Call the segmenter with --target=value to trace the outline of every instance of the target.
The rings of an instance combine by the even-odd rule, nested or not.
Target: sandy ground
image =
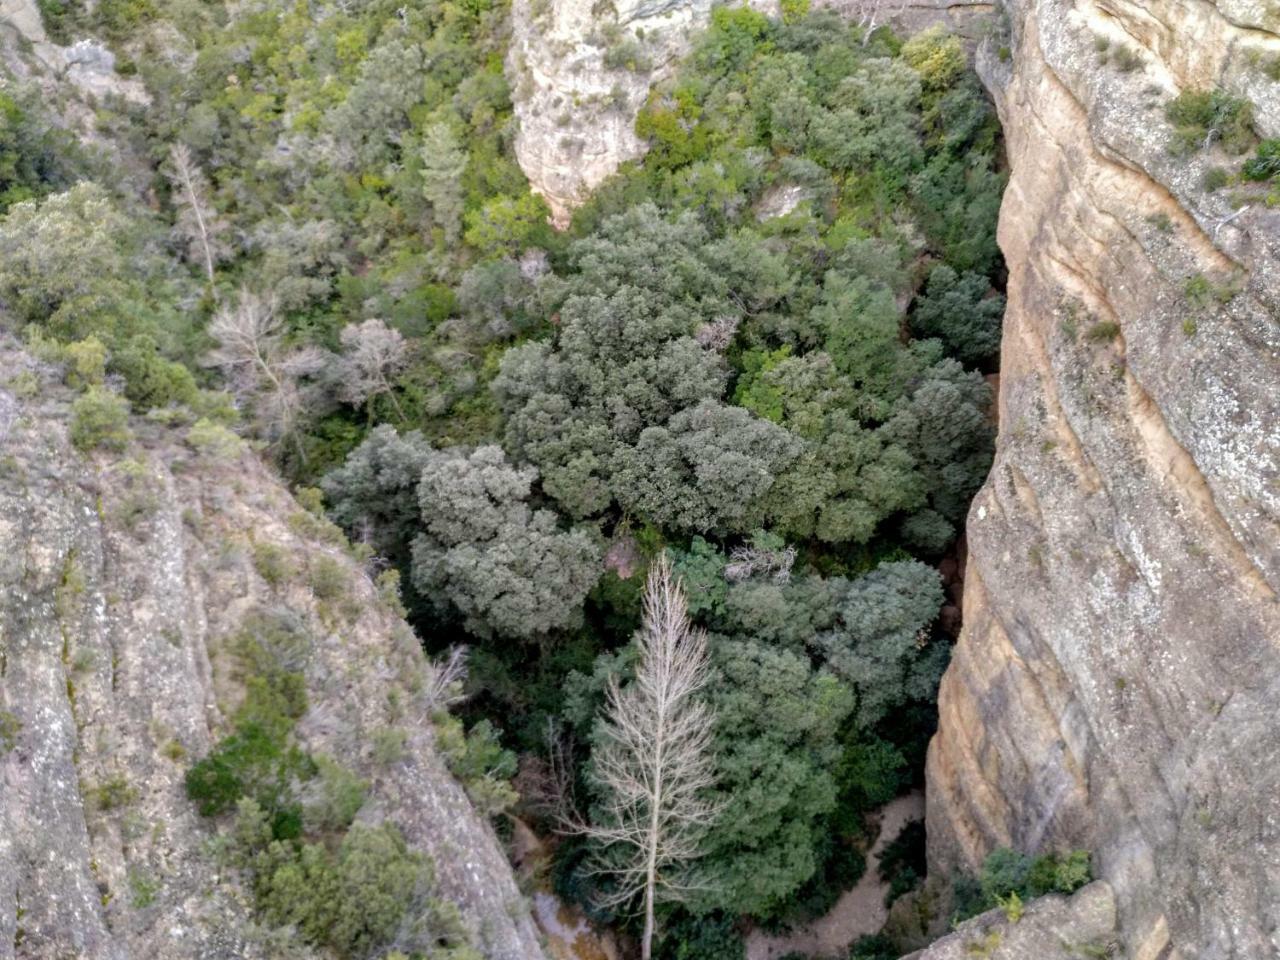
[[[880,832],[867,857],[866,871],[856,886],[845,892],[827,914],[784,935],[770,935],[756,929],[749,935],[746,945],[746,960],[776,960],[792,951],[813,956],[844,956],[850,944],[863,935],[878,933],[889,915],[883,901],[888,886],[880,881],[877,870],[882,849],[894,839],[910,820],[924,818],[925,806],[923,791],[915,791],[892,801],[879,811]]]

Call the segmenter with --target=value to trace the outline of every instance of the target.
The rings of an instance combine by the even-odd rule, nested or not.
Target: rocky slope
[[[963,636],[942,686],[940,730],[929,753],[929,820],[931,868],[974,867],[993,846],[1091,848],[1097,873],[1113,886],[1128,957],[1258,958],[1280,954],[1280,661],[1280,214],[1257,198],[1204,190],[1203,175],[1212,165],[1237,170],[1241,161],[1212,146],[1189,157],[1173,157],[1164,106],[1179,91],[1220,86],[1253,102],[1258,133],[1280,136],[1280,85],[1263,71],[1280,53],[1280,13],[1273,4],[1234,0],[1009,0],[999,35],[985,46],[982,69],[1002,115],[1012,172],[999,227],[1010,275],[999,398],[1001,433],[995,467],[970,512]],[[1140,59],[1117,67],[1120,47]]]
[[[211,849],[215,824],[197,814],[183,787],[185,769],[227,731],[229,714],[243,695],[233,668],[233,639],[255,615],[288,619],[305,643],[298,652],[311,704],[297,731],[308,752],[330,755],[371,783],[359,821],[397,825],[411,846],[432,855],[439,896],[458,904],[477,945],[493,960],[541,958],[538,938],[499,844],[437,755],[424,700],[432,678],[415,637],[349,554],[337,529],[302,509],[253,454],[184,443],[185,429],[135,421],[136,438],[124,453],[81,455],[67,441],[67,393],[52,372],[0,338],[0,794],[0,958],[101,960],[311,956],[294,942],[286,955],[254,924],[247,893]],[[264,579],[263,548],[283,559],[282,575]],[[404,743],[401,751],[376,750],[377,742]]]

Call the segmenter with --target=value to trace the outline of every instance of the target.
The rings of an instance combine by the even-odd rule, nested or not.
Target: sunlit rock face
[[[1280,54],[1280,12],[1274,4],[1224,0],[1009,0],[980,51],[980,70],[1000,109],[1011,171],[998,234],[1010,270],[999,396],[1000,441],[994,466],[969,515],[964,630],[940,694],[940,726],[928,763],[931,873],[975,867],[992,847],[1088,847],[1115,893],[1123,941],[1134,958],[1256,958],[1280,955],[1280,491],[1280,212],[1243,187],[1206,191],[1203,176],[1214,165],[1238,172],[1243,161],[1212,144],[1187,156],[1174,156],[1165,106],[1180,91],[1219,87],[1252,101],[1258,135],[1280,137],[1280,86],[1265,70]]]

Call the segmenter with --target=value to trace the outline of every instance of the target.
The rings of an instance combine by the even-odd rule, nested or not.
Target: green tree
[[[600,548],[584,529],[561,530],[555,513],[528,504],[537,470],[509,466],[501,449],[490,445],[465,455],[451,450],[429,454],[417,493],[424,531],[412,543],[412,581],[423,597],[448,601],[463,615],[467,628],[478,635],[533,639],[580,622],[583,599],[602,573]]]
[[[941,338],[950,354],[969,366],[981,366],[999,350],[1000,331],[1005,304],[1003,296],[987,296],[991,286],[985,277],[971,272],[960,274],[945,264],[937,266],[931,271],[924,295],[917,301],[912,318],[912,328],[918,336]]]

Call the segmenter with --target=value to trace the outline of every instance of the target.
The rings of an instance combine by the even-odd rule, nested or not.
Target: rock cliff
[[[1110,957],[1115,955],[1116,900],[1108,884],[1098,880],[1070,896],[1052,895],[1039,898],[1028,905],[990,911],[959,925],[954,932],[936,941],[927,948],[909,955],[903,960],[972,960],[977,957],[993,960],[1075,960],[1092,957]]]
[[[992,847],[1087,847],[1095,852],[1095,871],[1113,887],[1127,957],[1260,958],[1280,953],[1280,639],[1280,211],[1242,188],[1207,191],[1204,176],[1212,166],[1237,171],[1242,161],[1212,144],[1175,157],[1165,106],[1180,91],[1218,88],[1252,101],[1258,134],[1280,136],[1280,87],[1266,67],[1280,58],[1280,13],[1273,4],[1235,0],[1009,0],[979,64],[1002,115],[1011,170],[998,236],[1010,268],[999,399],[1000,437],[995,465],[969,516],[964,629],[940,694],[940,728],[929,755],[928,820],[932,871],[975,866]]]
[[[359,821],[395,823],[411,846],[432,855],[438,895],[457,904],[483,956],[497,960],[541,958],[537,935],[499,844],[437,755],[424,703],[430,671],[414,636],[348,552],[337,529],[303,509],[251,453],[193,449],[183,428],[138,421],[130,448],[119,454],[81,455],[67,441],[67,392],[43,365],[0,341],[0,658],[0,956],[3,960],[308,957],[310,952],[254,931],[249,895],[214,851],[212,822],[199,816],[184,791],[184,771],[223,735],[242,694],[233,667],[233,639],[255,615],[287,619],[304,643],[297,651],[310,702],[296,732],[308,751],[333,757],[371,784]],[[265,580],[264,549],[282,564]]]

